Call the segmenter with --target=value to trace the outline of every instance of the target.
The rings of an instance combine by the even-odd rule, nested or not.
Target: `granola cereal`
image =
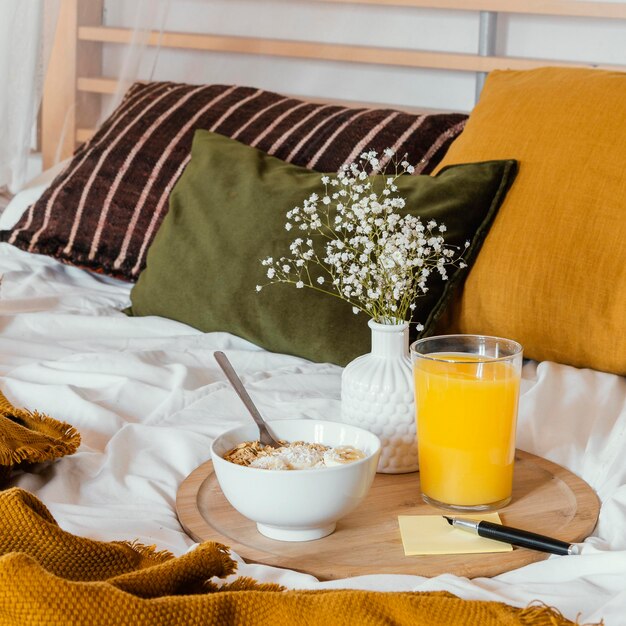
[[[262,446],[259,441],[247,441],[240,444],[225,454],[224,459],[239,465],[248,466],[261,469],[280,470],[316,469],[341,465],[356,461],[365,457],[364,452],[352,446],[342,446],[332,447],[317,443],[309,443],[301,441],[286,443],[278,449],[267,446]]]

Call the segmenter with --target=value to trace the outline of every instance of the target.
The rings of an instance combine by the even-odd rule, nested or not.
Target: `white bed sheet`
[[[182,554],[196,545],[180,528],[175,511],[175,497],[180,482],[209,456],[210,442],[222,431],[249,419],[212,358],[212,350],[224,349],[264,414],[274,420],[294,417],[339,419],[340,367],[266,352],[228,333],[204,334],[177,322],[156,317],[130,318],[119,311],[129,303],[130,285],[64,265],[46,257],[24,253],[7,244],[0,244],[0,386],[13,404],[43,411],[77,426],[83,439],[77,454],[13,479],[12,484],[31,491],[43,500],[64,530],[102,540],[134,539]],[[522,607],[537,599],[560,609],[568,618],[594,622],[604,618],[606,626],[626,624],[626,378],[549,363],[528,362],[524,368],[517,446],[566,466],[593,486],[603,502],[599,523],[580,556],[554,557],[493,578],[468,580],[448,574],[431,579],[404,575],[367,576],[322,583],[309,575],[263,566],[240,564],[239,573],[297,588],[331,588],[346,587],[382,590],[447,590],[464,598],[498,600]]]

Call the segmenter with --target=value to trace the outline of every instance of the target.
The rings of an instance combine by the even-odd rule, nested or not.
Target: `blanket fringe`
[[[242,576],[229,583],[226,583],[216,590],[220,592],[237,591],[257,591],[280,592],[287,590],[284,586],[276,583],[260,583],[253,578]]]
[[[532,626],[566,626],[571,625],[571,621],[564,617],[562,613],[557,609],[537,600],[522,610],[519,616],[521,624]],[[575,624],[578,626],[603,626],[603,619],[599,623],[587,624],[580,624],[577,617]]]
[[[160,564],[166,562],[176,557],[173,553],[167,550],[157,550],[156,545],[149,545],[143,544],[136,540],[131,541],[120,541],[112,542],[129,548],[138,554],[143,558],[154,562],[154,564]]]
[[[9,467],[23,463],[28,464],[44,462],[59,457],[74,453],[80,445],[81,439],[80,433],[71,425],[57,420],[37,411],[31,411],[16,407],[10,403],[4,394],[0,391],[0,417],[8,420],[12,423],[7,433],[7,438],[0,440],[0,466]],[[23,442],[20,446],[20,438]]]
[[[229,546],[216,542],[210,542],[217,550],[220,557],[221,564],[223,569],[223,573],[221,577],[225,578],[236,573],[238,568],[238,563],[232,559]]]

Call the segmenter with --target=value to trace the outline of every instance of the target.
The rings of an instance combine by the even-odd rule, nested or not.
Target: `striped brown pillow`
[[[255,88],[219,85],[200,86],[167,82],[134,83],[120,105],[89,141],[78,149],[67,168],[57,177],[39,200],[28,209],[12,230],[0,232],[0,239],[28,251],[52,256],[64,262],[132,281],[136,280],[145,264],[146,252],[168,208],[169,194],[189,160],[194,130],[206,129],[228,136],[294,164],[325,172],[334,172],[344,163],[351,162],[364,150],[373,149],[380,153],[388,146],[417,166],[416,173],[429,173],[443,157],[449,145],[463,128],[466,118],[463,114],[410,114],[388,109],[350,108],[334,104],[311,103]]]

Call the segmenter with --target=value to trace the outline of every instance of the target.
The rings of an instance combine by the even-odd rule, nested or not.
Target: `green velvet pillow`
[[[269,350],[342,365],[370,350],[370,332],[364,314],[355,315],[350,305],[334,297],[308,289],[296,289],[293,285],[275,284],[256,292],[255,285],[268,283],[260,260],[268,256],[279,257],[289,252],[289,243],[298,235],[285,230],[286,212],[299,204],[312,193],[322,191],[321,174],[282,161],[224,136],[201,130],[195,133],[191,160],[171,194],[169,210],[149,250],[146,265],[131,293],[131,315],[157,315],[180,321],[204,331],[222,331],[233,333]],[[398,191],[406,200],[405,211],[446,224],[445,243],[462,247],[467,239],[471,242],[463,257],[470,266],[516,173],[516,161],[505,160],[450,166],[434,177],[404,175],[397,181]],[[427,295],[419,298],[413,320],[424,324],[423,334],[432,330],[452,291],[468,270],[450,268],[447,282],[432,274]]]

